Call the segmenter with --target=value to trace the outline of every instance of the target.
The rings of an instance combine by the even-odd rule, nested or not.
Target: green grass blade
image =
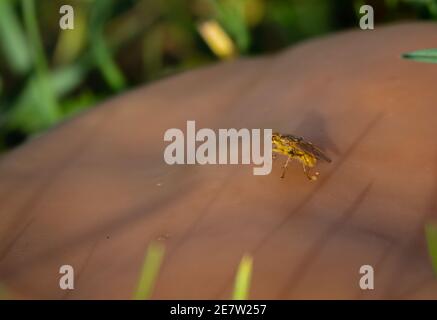
[[[420,62],[435,63],[437,63],[437,49],[423,49],[425,50],[420,50],[403,54],[402,57],[406,59],[412,60]]]
[[[106,81],[114,91],[120,91],[126,87],[126,81],[124,76],[122,72],[119,68],[114,60],[113,61],[112,53],[109,49],[107,44],[102,35],[98,35],[92,39],[93,43],[92,47],[94,52],[97,65]]]
[[[104,31],[105,24],[109,19],[116,3],[114,0],[94,0],[89,23],[89,36],[91,48],[97,66],[108,85],[115,91],[122,91],[126,86],[126,80],[121,70],[113,59],[113,53],[105,38]]]
[[[163,258],[165,252],[164,245],[153,243],[149,245],[143,265],[137,289],[134,296],[134,300],[143,300],[148,299],[151,297],[154,287],[159,271]]]
[[[22,0],[21,2],[23,10],[24,21],[31,46],[30,47],[38,81],[38,86],[37,90],[32,90],[33,101],[35,101],[39,112],[43,115],[45,124],[48,127],[56,122],[59,117],[59,113],[57,99],[50,81],[50,77],[47,63],[37,21],[37,14],[34,0]]]
[[[428,248],[428,250],[431,260],[434,272],[437,277],[437,225],[427,224],[425,227],[425,231]]]
[[[0,40],[2,49],[12,71],[19,74],[23,74],[29,70],[31,66],[31,60],[26,42],[26,38],[20,24],[15,12],[13,9],[13,3],[10,1],[0,0]]]
[[[235,280],[233,296],[233,300],[244,300],[248,299],[249,295],[250,285],[252,272],[253,258],[249,255],[244,255],[239,265]]]

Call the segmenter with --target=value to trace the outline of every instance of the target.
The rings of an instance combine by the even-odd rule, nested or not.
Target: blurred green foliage
[[[437,16],[437,0],[376,0],[372,1],[350,0],[131,0],[0,0],[0,151],[13,147],[31,136],[42,132],[68,117],[122,91],[174,73],[216,61],[218,57],[210,50],[198,29],[199,23],[210,20],[218,22],[234,43],[239,55],[252,55],[274,51],[306,38],[346,28],[357,27],[359,18],[357,8],[364,3],[374,5],[377,23],[402,19],[431,19]],[[75,30],[61,30],[59,26],[60,7],[66,4],[72,5],[75,11]]]

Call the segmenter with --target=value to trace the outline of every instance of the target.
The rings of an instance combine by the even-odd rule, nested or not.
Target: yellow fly
[[[328,162],[332,161],[318,148],[311,143],[306,141],[302,138],[287,134],[286,136],[278,133],[273,133],[272,138],[273,147],[272,151],[287,156],[287,159],[282,172],[281,178],[285,178],[285,173],[290,160],[293,159],[297,160],[302,163],[304,172],[310,180],[317,180],[318,172],[311,174],[310,169],[314,167],[319,159]]]

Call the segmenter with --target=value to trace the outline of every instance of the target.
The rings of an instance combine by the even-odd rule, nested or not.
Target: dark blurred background
[[[107,0],[0,0],[0,153],[5,151],[42,132],[59,122],[112,96],[136,86],[179,72],[221,60],[273,52],[304,39],[329,33],[338,30],[358,27],[360,5],[371,4],[375,10],[375,24],[403,20],[425,20],[437,17],[437,0],[377,0],[373,1],[353,0]],[[66,4],[72,5],[75,13],[74,30],[60,30],[60,7]]]

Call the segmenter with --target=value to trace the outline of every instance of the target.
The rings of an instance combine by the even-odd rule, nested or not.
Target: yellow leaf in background
[[[200,34],[205,41],[208,45],[215,55],[222,59],[228,59],[232,58],[236,56],[236,49],[234,43],[228,35],[218,23],[214,20],[209,20],[198,25],[198,29]]]

